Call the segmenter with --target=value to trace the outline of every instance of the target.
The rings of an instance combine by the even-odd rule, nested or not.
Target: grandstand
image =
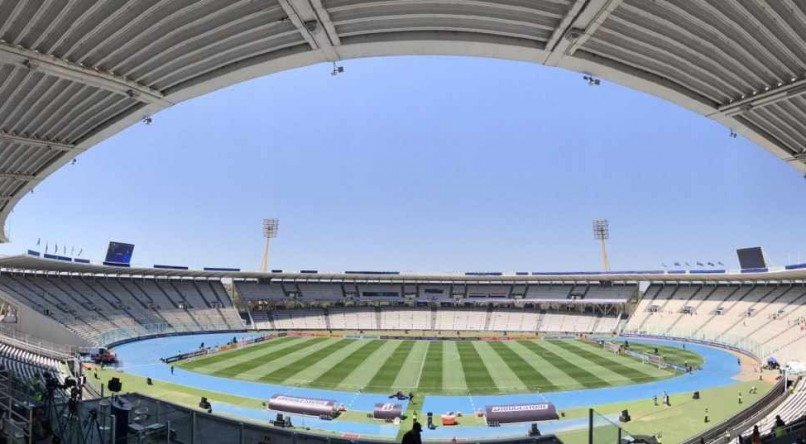
[[[0,275],[0,294],[10,302],[30,308],[36,312],[56,321],[86,344],[102,345],[108,341],[110,332],[128,332],[129,338],[147,334],[157,326],[163,326],[162,331],[197,331],[238,329],[243,327],[243,322],[220,281],[200,280],[144,278],[138,279],[118,277],[86,276],[76,277],[30,273],[7,272]]]
[[[761,282],[724,283],[652,283],[627,324],[626,331],[630,332],[675,337],[688,337],[739,345],[752,350],[760,356],[774,356],[783,362],[793,360],[806,361],[806,285],[802,282]]]
[[[555,359],[576,355],[603,364],[612,359],[561,341],[572,337],[635,335],[704,341],[745,351],[755,357],[757,366],[770,356],[782,363],[805,360],[806,285],[803,267],[757,273],[710,275],[667,273],[632,273],[450,275],[346,273],[257,273],[228,270],[177,270],[109,267],[20,256],[0,258],[0,296],[5,312],[15,314],[2,322],[2,330],[23,339],[33,335],[50,341],[39,345],[9,338],[2,347],[3,365],[24,380],[38,379],[45,370],[63,379],[75,370],[71,357],[60,348],[63,343],[75,350],[145,338],[181,334],[257,331],[329,336],[420,337],[502,338],[506,336],[560,340],[561,347],[544,349]],[[360,344],[331,338],[325,342],[304,342],[314,349],[310,360],[328,360],[328,354],[359,360],[383,346],[383,339]],[[782,414],[793,418],[801,408],[802,383],[794,394],[766,415]],[[480,346],[485,356],[509,369],[502,359],[520,361],[504,347]],[[302,365],[275,373],[265,373],[265,379],[278,383],[293,376],[290,371],[308,371]],[[468,360],[476,347],[461,344],[447,347]],[[344,376],[350,367],[320,377],[321,382]],[[531,378],[529,371],[519,367],[517,378]],[[483,382],[473,381],[476,390],[488,390]],[[596,375],[588,374],[589,384],[596,384]],[[427,347],[429,356],[439,348]],[[417,346],[423,356],[427,349]]]
[[[7,241],[6,221],[17,203],[52,173],[98,143],[172,105],[257,76],[316,63],[333,64],[333,74],[339,73],[338,61],[355,57],[422,54],[467,55],[526,61],[580,72],[592,86],[605,79],[655,95],[716,121],[757,144],[801,172],[806,171],[804,77],[806,9],[801,2],[585,0],[581,1],[273,1],[201,2],[186,0],[134,2],[71,2],[14,0],[0,3],[0,230],[0,241]],[[786,269],[641,271],[602,273],[474,273],[441,276],[354,272],[312,276],[308,273],[262,273],[152,269],[116,269],[65,258],[54,260],[14,257],[0,259],[0,364],[29,380],[45,370],[65,374],[65,350],[160,335],[251,329],[273,331],[375,330],[464,331],[481,336],[493,333],[526,332],[537,335],[626,333],[698,340],[739,348],[762,360],[774,356],[783,362],[806,359],[806,264],[790,265]],[[803,410],[803,381],[778,411],[790,420]]]
[[[773,411],[755,424],[759,427],[761,434],[768,434],[773,432],[776,416],[779,416],[787,424],[791,424],[798,421],[803,421],[806,410],[806,377],[798,381],[792,389],[791,394]],[[753,428],[750,427],[739,434],[740,436],[747,437],[751,435]],[[740,444],[739,439],[739,435],[729,442],[732,444]]]

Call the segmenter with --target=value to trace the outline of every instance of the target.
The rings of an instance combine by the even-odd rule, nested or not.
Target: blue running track
[[[244,381],[201,374],[177,368],[171,376],[170,366],[161,362],[159,358],[193,350],[203,342],[208,346],[223,344],[235,337],[253,337],[257,334],[244,334],[218,333],[156,338],[121,345],[115,349],[121,362],[122,370],[135,375],[207,390],[261,400],[266,400],[274,394],[290,394],[298,396],[334,400],[350,410],[372,411],[375,403],[388,402],[387,396],[382,394],[359,393],[317,389]],[[444,412],[462,412],[467,415],[489,404],[511,404],[550,400],[559,409],[565,409],[617,402],[624,402],[649,398],[664,391],[670,394],[689,392],[733,384],[739,371],[736,358],[733,354],[718,348],[688,343],[685,347],[704,356],[704,364],[701,370],[660,381],[623,386],[549,393],[459,396],[425,396],[421,417],[430,411],[437,417]],[[360,423],[341,420],[328,421],[301,415],[292,415],[293,425],[339,433],[350,433],[389,438],[394,438],[399,428],[393,425]],[[528,429],[528,424],[506,424],[495,428],[480,426],[442,427],[424,432],[424,438],[436,439],[523,436]],[[213,405],[214,412],[229,416],[263,422],[275,416],[276,412],[247,408],[215,401]],[[578,419],[542,422],[539,427],[544,434],[584,427],[584,421]],[[681,347],[682,342],[628,338],[630,342],[653,343]],[[400,400],[405,411],[408,402]]]

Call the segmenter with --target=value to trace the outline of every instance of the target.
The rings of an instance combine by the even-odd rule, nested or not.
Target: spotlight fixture
[[[601,250],[603,271],[609,271],[610,267],[606,247],[606,242],[609,238],[609,223],[607,219],[595,219],[592,224],[594,237],[597,240],[601,241]]]
[[[730,138],[737,138],[737,133],[732,129],[731,128],[729,135]]]
[[[594,77],[589,75],[586,75],[582,77],[587,82],[589,86],[599,86],[601,83],[600,79]]]
[[[333,68],[331,72],[331,76],[336,76],[344,72],[344,67],[340,65],[336,65],[338,64],[335,62],[333,62]]]
[[[153,120],[151,116],[145,116],[142,121],[147,125],[148,125],[152,124]]]

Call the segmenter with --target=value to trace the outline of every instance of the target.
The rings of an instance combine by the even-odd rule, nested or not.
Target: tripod
[[[61,412],[59,412],[59,434],[65,443],[76,442],[78,441],[74,438],[82,437],[81,420],[78,410],[78,401],[71,397],[66,404],[62,406]],[[66,405],[67,415],[64,415],[65,409]]]
[[[98,410],[94,408],[89,411],[89,417],[85,420],[82,438],[82,443],[87,444],[104,443],[104,434],[101,429],[102,428],[98,420]],[[97,436],[97,442],[95,439]]]

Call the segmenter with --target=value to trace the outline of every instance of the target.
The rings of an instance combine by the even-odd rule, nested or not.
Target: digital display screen
[[[120,242],[111,241],[109,244],[106,256],[105,262],[109,262],[123,264],[130,264],[131,258],[133,253],[134,245]]]
[[[737,249],[737,253],[741,269],[756,269],[767,268],[761,247],[753,247],[749,248]]]

